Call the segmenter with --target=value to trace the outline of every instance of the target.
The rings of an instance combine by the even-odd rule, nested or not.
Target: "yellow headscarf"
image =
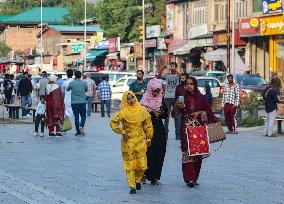
[[[123,95],[120,107],[121,109],[121,115],[123,119],[130,123],[139,123],[145,120],[150,117],[151,117],[149,113],[146,109],[146,108],[141,105],[138,101],[136,96],[135,95],[132,91],[125,91]],[[135,102],[134,106],[129,105],[127,101],[127,98],[128,94],[131,94],[134,98],[136,102]]]

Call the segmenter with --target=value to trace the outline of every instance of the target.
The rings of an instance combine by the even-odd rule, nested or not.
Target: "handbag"
[[[59,123],[59,128],[61,132],[66,132],[72,129],[72,123],[70,118],[69,117],[65,117],[63,123]]]
[[[209,142],[211,143],[214,143],[222,141],[226,139],[226,136],[220,122],[215,123],[209,124],[207,126],[207,130],[209,138]]]
[[[186,131],[187,139],[189,156],[210,155],[210,147],[209,140],[207,132],[207,127],[205,126],[191,126],[186,129]]]

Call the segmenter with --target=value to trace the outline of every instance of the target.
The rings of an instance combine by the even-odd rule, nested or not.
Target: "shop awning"
[[[174,52],[174,55],[185,55],[190,53],[190,50],[196,47],[204,47],[213,46],[213,38],[204,38],[202,39],[197,39],[191,40],[182,47],[178,49],[177,48]]]
[[[109,59],[117,59],[118,57],[116,56],[120,53],[117,52],[113,52],[115,53],[110,53],[107,55],[105,56]]]
[[[107,53],[109,51],[107,50],[88,50],[86,56],[86,60],[89,61],[95,60],[97,56],[99,56]]]
[[[225,49],[219,49],[212,51],[213,52],[204,53],[204,58],[209,61],[222,61],[225,65],[226,67],[227,63],[227,50]],[[250,70],[248,66],[244,63],[238,53],[238,51],[236,48],[235,53],[235,58],[234,64],[235,64],[234,68],[233,73],[237,74],[241,74],[245,73],[245,72]],[[232,49],[231,52],[231,58],[233,57],[232,53]]]

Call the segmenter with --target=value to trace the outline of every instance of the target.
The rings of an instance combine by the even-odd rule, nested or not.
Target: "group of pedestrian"
[[[169,133],[168,126],[169,117],[172,116],[175,120],[175,128],[176,138],[181,140],[182,160],[182,166],[184,181],[190,187],[194,187],[197,183],[201,167],[203,155],[191,155],[188,144],[188,134],[186,134],[186,128],[195,121],[202,125],[218,122],[220,120],[213,113],[209,104],[207,96],[202,95],[198,88],[196,79],[187,75],[189,74],[177,72],[177,63],[172,63],[169,73],[165,74],[162,79],[153,78],[147,84],[143,79],[144,71],[137,70],[137,80],[130,85],[130,91],[125,92],[122,99],[120,111],[111,119],[110,125],[114,132],[122,135],[121,146],[123,161],[123,165],[127,176],[130,189],[130,194],[135,194],[137,190],[141,190],[141,182],[144,183],[144,178],[149,181],[153,185],[159,185],[164,159],[166,152],[168,133]],[[189,137],[196,137],[193,135],[189,135]],[[141,96],[141,101],[137,98]]]

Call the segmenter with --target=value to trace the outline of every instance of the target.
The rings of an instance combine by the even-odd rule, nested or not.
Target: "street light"
[[[43,68],[43,35],[42,37],[43,31],[43,14],[42,16],[43,12],[43,0],[41,0],[41,33],[40,48],[41,62],[41,72],[44,70],[42,70]]]
[[[232,6],[232,58],[231,73],[234,73],[235,69],[235,0],[232,0],[233,5]]]

